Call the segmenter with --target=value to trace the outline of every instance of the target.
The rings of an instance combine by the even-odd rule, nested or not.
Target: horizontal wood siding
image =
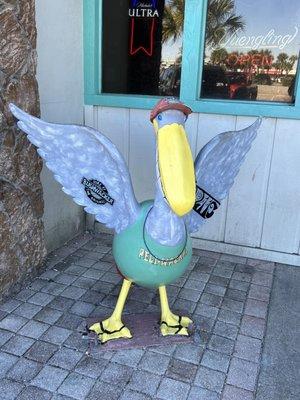
[[[300,121],[294,120],[264,118],[258,136],[251,149],[230,192],[228,199],[224,201],[215,216],[204,225],[194,237],[202,243],[217,243],[208,247],[220,245],[238,249],[238,253],[253,254],[254,249],[285,254],[282,259],[286,260],[291,255],[300,254]],[[153,198],[155,191],[155,138],[152,125],[149,121],[149,110],[86,106],[85,110],[86,124],[100,130],[114,142],[128,163],[136,195],[139,200]],[[228,130],[241,129],[253,122],[255,118],[238,116],[203,114],[194,113],[189,118],[186,129],[194,156],[212,138],[217,134]]]

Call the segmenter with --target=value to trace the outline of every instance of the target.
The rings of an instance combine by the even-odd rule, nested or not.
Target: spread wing
[[[252,142],[256,136],[262,120],[259,118],[250,126],[244,129],[237,131],[224,132],[216,136],[201,149],[195,161],[195,169],[197,185],[196,202],[194,209],[185,218],[189,233],[196,232],[205,220],[213,215],[214,211],[219,207],[221,201],[228,195],[229,191],[232,186],[246,155],[250,149]]]
[[[125,161],[111,141],[94,129],[76,125],[61,125],[47,123],[37,118],[33,117],[11,104],[10,109],[14,116],[19,120],[18,124],[19,128],[28,134],[28,139],[38,148],[38,152],[45,161],[47,166],[54,174],[55,179],[62,185],[62,190],[73,198],[76,203],[84,207],[85,211],[95,215],[96,219],[110,228],[114,228],[116,232],[120,232],[136,220],[139,210],[139,206],[133,192],[130,176]]]

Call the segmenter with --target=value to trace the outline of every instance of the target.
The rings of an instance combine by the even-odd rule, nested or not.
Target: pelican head
[[[151,113],[150,119],[154,127],[157,141],[157,156],[158,170],[161,187],[165,198],[173,212],[179,216],[187,214],[193,207],[195,203],[195,175],[193,158],[184,127],[189,114],[193,111],[178,100],[172,99],[162,99],[155,107]]]

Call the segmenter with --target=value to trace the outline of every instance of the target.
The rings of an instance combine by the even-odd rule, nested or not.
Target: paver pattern
[[[91,349],[89,342],[82,334],[85,330],[86,318],[105,314],[109,315],[115,304],[122,279],[116,271],[111,253],[112,235],[104,234],[93,235],[88,233],[74,239],[49,257],[44,272],[14,296],[0,304],[0,386],[1,400],[22,400],[119,399],[134,400],[151,399],[180,400],[253,400],[255,396],[270,296],[275,266],[273,263],[203,251],[195,250],[191,265],[185,275],[167,288],[172,309],[188,312],[195,322],[200,334],[195,343],[116,351],[101,351],[101,346]],[[137,287],[132,289],[125,309],[125,313],[160,312],[159,298],[156,291]]]

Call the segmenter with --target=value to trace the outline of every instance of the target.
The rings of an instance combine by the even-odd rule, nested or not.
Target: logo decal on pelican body
[[[205,219],[212,217],[214,213],[218,208],[220,206],[220,202],[213,197],[203,189],[201,188],[197,185],[196,188],[196,201],[193,209],[202,217]]]
[[[183,258],[187,255],[187,251],[186,246],[181,253],[175,258],[163,259],[159,259],[154,256],[149,252],[143,248],[141,248],[139,254],[139,258],[140,258],[147,262],[151,264],[163,266],[172,266],[178,263],[183,260]]]
[[[103,183],[95,179],[92,179],[88,180],[87,178],[83,177],[81,183],[84,185],[85,191],[90,200],[95,203],[98,204],[102,205],[108,203],[111,205],[115,204],[114,203],[114,199],[108,194],[108,190],[107,189]]]

